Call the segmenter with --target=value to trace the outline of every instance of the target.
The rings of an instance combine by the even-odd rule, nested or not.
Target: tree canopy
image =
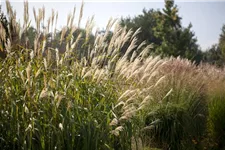
[[[222,52],[223,57],[225,60],[225,24],[224,24],[221,30],[222,30],[222,33],[220,35],[219,42],[219,46]]]
[[[149,10],[143,9],[143,14],[137,16],[133,18],[129,17],[125,18],[121,18],[120,24],[123,26],[126,26],[128,30],[132,28],[135,31],[139,28],[141,27],[141,33],[138,35],[137,36],[139,41],[138,42],[139,45],[142,41],[146,41],[147,44],[152,44],[150,43],[158,44],[162,41],[154,35],[154,33],[153,29],[156,25],[156,16],[158,12],[152,9]]]
[[[165,0],[165,7],[161,10],[156,10],[150,9],[149,11],[143,10],[143,14],[135,17],[132,20],[130,17],[121,19],[121,26],[125,26],[129,29],[133,29],[135,30],[141,26],[141,32],[138,38],[140,42],[146,40],[148,44],[153,43],[154,47],[153,51],[155,54],[159,54],[163,57],[166,56],[170,56],[186,58],[198,62],[200,62],[202,55],[199,47],[197,43],[197,39],[193,31],[191,30],[192,26],[190,23],[188,27],[183,27],[181,22],[182,20],[178,13],[179,11],[173,0]]]
[[[209,64],[215,65],[219,67],[220,67],[224,66],[225,62],[225,23],[222,27],[220,37],[218,43],[219,44],[216,44],[212,45],[209,49],[204,52],[204,57],[203,61],[206,62],[211,63]]]

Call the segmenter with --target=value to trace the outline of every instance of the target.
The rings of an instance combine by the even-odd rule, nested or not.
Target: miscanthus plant
[[[72,36],[74,32],[79,29],[83,11],[83,6],[82,4],[77,26],[73,21],[75,16],[75,8],[72,14],[68,15],[67,25],[61,30],[59,42],[61,47],[65,51],[62,55],[59,50],[53,43],[56,35],[57,13],[53,11],[51,17],[47,19],[46,29],[42,29],[40,25],[45,23],[45,9],[33,10],[35,19],[36,29],[34,43],[28,38],[29,19],[28,10],[28,3],[24,2],[24,24],[21,26],[16,20],[16,13],[13,11],[9,1],[6,1],[7,11],[7,15],[9,22],[7,29],[10,34],[1,37],[4,42],[5,48],[7,55],[1,62],[0,78],[1,82],[1,96],[0,147],[3,149],[101,149],[131,149],[131,139],[134,135],[131,131],[136,131],[129,124],[115,129],[112,124],[112,120],[116,114],[114,107],[121,92],[114,81],[118,78],[122,71],[117,71],[124,66],[134,61],[138,56],[133,55],[132,59],[127,58],[135,49],[140,50],[144,44],[136,46],[136,40],[135,36],[139,31],[133,32],[116,25],[114,32],[109,42],[107,39],[111,28],[115,23],[115,20],[110,20],[106,28],[106,32],[103,36],[96,33],[94,43],[89,42],[89,38],[92,32],[93,24],[93,19],[88,20],[85,29],[85,33],[81,32],[77,37]],[[125,53],[121,54],[120,49],[130,40],[130,44]],[[139,56],[143,58],[151,46],[147,46]],[[117,130],[122,131],[126,127],[129,129],[125,131],[124,136],[117,134]],[[5,35],[6,28],[1,28],[1,35]],[[84,43],[80,43],[80,40],[85,37]],[[32,50],[29,45],[33,45]],[[82,51],[79,49],[81,44]],[[48,36],[51,31],[51,37]]]
[[[146,45],[144,41],[138,46],[136,36],[141,30],[133,31],[120,27],[115,20],[110,19],[105,32],[100,35],[98,31],[92,36],[93,22],[93,17],[88,20],[84,29],[80,28],[83,12],[83,4],[80,10],[78,23],[74,22],[76,8],[67,18],[67,24],[60,32],[56,31],[58,15],[54,10],[50,17],[46,19],[45,8],[33,9],[35,25],[34,40],[30,38],[29,33],[30,23],[28,11],[28,3],[24,2],[24,23],[22,27],[16,20],[16,14],[10,5],[9,1],[6,2],[9,24],[7,28],[8,36],[1,36],[6,52],[6,58],[1,61],[0,66],[0,111],[0,149],[82,149],[86,150],[93,149],[141,149],[148,147],[155,147],[165,149],[199,149],[203,148],[202,140],[206,136],[206,127],[210,126],[215,138],[223,139],[218,136],[219,131],[217,125],[222,121],[213,119],[216,114],[222,111],[214,111],[212,103],[208,106],[208,92],[215,77],[223,86],[223,71],[217,73],[215,68],[204,65],[197,66],[190,61],[178,58],[167,58],[161,59],[160,56],[153,57],[148,55],[153,45]],[[1,35],[7,35],[1,23]],[[42,23],[46,28],[40,28]],[[113,33],[110,31],[114,27]]]
[[[117,97],[115,92],[110,82],[98,83],[86,78],[82,77],[82,65],[76,61],[71,62],[69,66],[67,56],[60,56],[57,49],[50,49],[48,55],[44,57],[45,47],[45,39],[39,39],[46,34],[38,30],[35,41],[35,50],[28,49],[26,43],[21,43],[20,33],[16,31],[20,29],[16,22],[9,22],[13,25],[10,29],[11,34],[6,43],[7,57],[1,61],[1,69],[0,73],[1,87],[1,102],[0,107],[1,111],[0,130],[0,145],[1,149],[110,149],[114,147],[109,124],[112,117],[111,108]],[[10,4],[7,2],[8,13],[10,20],[14,20],[11,10]],[[25,3],[25,11],[29,5]],[[43,16],[43,9],[41,13]],[[15,35],[16,39],[12,36]],[[25,12],[25,18],[27,17]]]
[[[113,90],[110,86],[110,84],[98,84],[89,80],[83,79],[79,74],[79,68],[65,68],[61,66],[59,70],[51,70],[45,62],[32,60],[26,63],[19,63],[20,59],[16,60],[16,64],[7,67],[10,63],[11,59],[6,61],[1,66],[1,78],[2,84],[1,89],[1,129],[1,140],[0,144],[3,149],[88,149],[107,149],[111,147],[110,130],[110,119],[112,115],[110,111],[113,103],[115,101],[116,97]]]

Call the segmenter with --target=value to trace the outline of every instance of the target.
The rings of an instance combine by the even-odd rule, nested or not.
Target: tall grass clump
[[[144,41],[140,46],[136,45],[136,35],[140,30],[135,32],[129,31],[116,25],[113,34],[109,40],[110,31],[116,20],[111,19],[107,25],[105,34],[98,34],[98,30],[94,36],[94,41],[90,39],[92,38],[93,18],[89,19],[85,27],[84,32],[79,32],[82,15],[83,4],[81,8],[79,21],[77,25],[74,24],[75,8],[72,14],[68,14],[67,24],[60,33],[56,33],[56,27],[58,15],[56,11],[52,11],[52,15],[48,18],[46,24],[45,7],[41,8],[37,11],[33,9],[35,21],[35,25],[34,39],[29,38],[30,31],[28,9],[28,3],[24,2],[24,23],[22,26],[16,20],[16,14],[8,1],[6,1],[7,11],[7,17],[9,21],[9,26],[0,32],[9,31],[8,36],[1,37],[4,42],[5,48],[6,56],[1,62],[0,81],[1,79],[1,99],[0,108],[1,110],[0,145],[2,149],[110,149],[131,149],[132,140],[136,135],[138,127],[129,117],[119,127],[115,119],[119,113],[129,115],[115,110],[118,100],[124,91],[122,86],[117,88],[121,81],[128,77],[122,73],[131,64],[140,66],[140,62],[146,55],[151,46],[147,46],[141,53],[136,54],[137,50],[142,49],[145,45]],[[124,54],[120,50],[126,42],[131,42]],[[47,25],[45,28],[41,28],[41,24]],[[120,77],[121,74],[124,78],[117,81]],[[74,32],[79,33],[74,36]],[[132,54],[132,58],[127,57]],[[128,84],[128,80],[123,83]]]
[[[53,26],[56,22],[58,14],[53,11],[52,15],[48,20],[48,25],[45,31],[40,28],[40,24],[45,20],[45,8],[39,9],[38,15],[34,8],[34,13],[36,24],[36,30],[33,49],[28,48],[31,44],[26,36],[29,18],[28,11],[28,3],[24,3],[24,25],[21,27],[16,21],[16,15],[8,1],[6,1],[9,24],[7,28],[10,33],[8,37],[3,37],[6,45],[5,49],[7,56],[1,63],[0,79],[2,83],[0,87],[1,91],[0,95],[1,99],[0,107],[1,111],[0,132],[0,145],[1,149],[90,149],[111,149],[114,147],[113,138],[109,124],[112,117],[111,109],[117,97],[115,90],[110,82],[98,82],[93,78],[89,78],[84,76],[85,65],[84,61],[80,62],[76,57],[71,54],[79,38],[75,39],[69,33],[67,40],[65,49],[66,51],[62,56],[57,48],[52,48],[50,43],[46,40],[49,32],[54,31]],[[74,12],[72,16],[68,16],[71,25],[66,28],[71,32],[77,29],[73,25]],[[64,35],[61,40],[64,40]]]
[[[208,122],[208,136],[206,142],[208,142],[207,146],[212,149],[224,149],[225,147],[224,143],[225,137],[225,123],[224,119],[225,109],[225,102],[224,79],[224,72],[215,73],[221,75],[216,77],[218,78],[214,78],[214,80],[210,87],[209,86],[208,99],[208,109],[209,113]],[[213,71],[217,71],[219,70],[215,70]],[[223,80],[220,79],[222,78]]]
[[[107,149],[111,147],[110,130],[109,122],[112,115],[110,110],[116,97],[109,84],[105,85],[96,83],[82,78],[79,74],[79,69],[73,68],[60,68],[58,74],[49,68],[45,68],[44,62],[32,60],[29,62],[22,64],[16,61],[19,65],[13,65],[7,66],[11,60],[5,59],[5,64],[1,65],[2,70],[1,75],[2,83],[1,104],[1,131],[0,135],[1,139],[0,145],[2,149],[75,149]]]
[[[190,62],[186,60],[182,60],[178,59],[170,59],[164,66],[161,70],[161,74],[164,74],[165,76],[164,80],[154,88],[151,92],[153,99],[146,110],[145,114],[146,120],[145,119],[146,126],[143,131],[146,136],[147,144],[151,146],[166,149],[193,149],[201,145],[198,145],[203,137],[206,128],[207,108],[204,85],[204,82],[201,80],[202,74],[195,65]]]

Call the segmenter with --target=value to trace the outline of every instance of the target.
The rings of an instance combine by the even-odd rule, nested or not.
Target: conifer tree
[[[219,49],[220,47],[224,60],[225,58],[225,23],[222,28],[222,33],[220,34],[219,43]]]
[[[179,56],[183,58],[187,58],[191,60],[194,60],[198,62],[201,60],[200,52],[199,48],[197,44],[197,38],[196,40],[195,35],[191,30],[192,26],[190,23],[188,27],[182,27],[181,22],[182,18],[180,17],[178,13],[178,9],[177,5],[175,5],[173,0],[166,0],[165,3],[165,7],[162,12],[160,11],[159,10],[157,17],[156,15],[157,20],[157,24],[154,29],[155,36],[161,39],[162,42],[159,44],[156,50],[157,53],[162,55],[163,56],[172,56],[177,57]]]

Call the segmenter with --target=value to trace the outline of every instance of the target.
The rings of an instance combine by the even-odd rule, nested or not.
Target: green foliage
[[[180,16],[179,18],[177,5],[174,5],[174,1],[165,1],[165,7],[162,12],[159,11],[157,16],[156,17],[157,23],[155,27],[154,28],[154,35],[162,41],[157,47],[156,53],[161,54],[163,55],[161,56],[172,56],[176,57],[180,56],[180,57],[189,59],[189,60],[200,62],[201,58],[197,58],[199,54],[198,51],[200,51],[197,44],[197,39],[196,39],[194,34],[191,30],[192,25],[191,24],[186,28],[181,26],[181,18]]]
[[[222,67],[224,63],[223,55],[220,47],[216,44],[214,45],[212,45],[211,48],[210,48],[205,52],[202,54],[204,55],[203,58],[203,62],[206,62],[213,65],[220,67]]]
[[[60,31],[52,33],[47,29],[53,28],[54,19],[58,16],[53,12],[46,28],[39,28],[44,18],[44,8],[38,12],[39,17],[35,16],[36,27],[29,27],[27,10],[24,15],[25,24],[23,29],[15,20],[15,14],[7,0],[8,15],[10,22],[6,29],[10,31],[8,42],[4,41],[6,45],[7,55],[5,59],[1,60],[0,68],[0,149],[79,149],[83,150],[96,149],[118,149],[125,150],[156,147],[166,149],[202,149],[206,145],[202,139],[206,135],[219,143],[214,148],[223,148],[224,134],[223,108],[224,90],[220,91],[211,85],[217,80],[219,89],[224,89],[224,71],[211,66],[197,65],[188,60],[179,58],[148,57],[151,45],[145,46],[135,38],[139,30],[133,33],[132,31],[117,25],[112,33],[110,29],[114,24],[114,20],[110,20],[105,31],[92,35],[92,19],[88,22],[85,29],[73,26],[74,15],[69,15],[67,26]],[[157,24],[159,32],[157,34],[165,39],[157,48],[170,48],[174,50],[168,55],[192,58],[201,56],[201,52],[192,53],[192,51],[177,51],[177,47],[184,45],[188,47],[185,43],[186,39],[190,39],[192,44],[196,42],[192,37],[191,26],[183,29],[180,24],[181,18],[177,15],[178,11],[173,1],[166,1],[164,13],[152,11],[144,11],[144,15],[138,18],[142,21],[147,20],[153,24]],[[154,29],[148,32],[154,38]],[[165,20],[151,20],[152,17],[160,18]],[[209,93],[211,89],[219,92]],[[176,39],[175,35],[179,35],[180,40]],[[24,2],[26,9],[29,3]],[[172,33],[168,35],[162,32]],[[207,118],[209,127],[206,125]],[[129,20],[126,22],[134,22]]]
[[[21,39],[22,43],[26,43],[23,45],[25,45],[27,49],[34,49],[34,42],[36,37],[35,37],[37,34],[37,30],[33,27],[28,27],[24,33],[22,35]]]
[[[1,72],[0,76],[1,82],[1,100],[0,107],[1,111],[0,132],[0,145],[1,149],[70,149],[82,149],[86,150],[93,149],[108,149],[113,146],[113,141],[110,134],[110,128],[109,124],[111,119],[111,108],[116,98],[114,91],[109,84],[97,84],[91,81],[83,79],[79,75],[79,69],[77,69],[75,74],[72,68],[62,66],[58,71],[58,73],[51,69],[46,70],[42,60],[33,59],[29,62],[21,62],[21,59],[15,60],[17,65],[12,62],[12,57],[4,61],[1,65]],[[47,85],[45,84],[46,80],[49,81]]]
[[[225,142],[225,119],[224,121],[225,115],[225,100],[224,89],[217,89],[217,90],[210,94],[209,97],[209,119],[208,117],[209,123],[209,133],[211,136],[212,143],[212,147],[216,149],[224,149],[225,147],[224,140]]]
[[[203,53],[203,62],[205,62],[209,63],[213,65],[216,65],[218,67],[222,67],[224,66],[225,58],[225,53],[224,55],[225,47],[225,25],[223,25],[222,29],[222,33],[220,34],[219,43],[217,44],[212,45],[208,50],[205,50],[207,51]]]
[[[219,46],[221,50],[223,57],[224,60],[225,58],[225,25],[223,25],[222,30],[221,28],[222,32],[220,35],[219,42]]]
[[[138,40],[138,44],[139,44],[143,41],[146,41],[147,44],[151,44],[153,43],[157,45],[160,44],[161,40],[162,39],[158,38],[154,35],[154,31],[153,29],[156,25],[156,16],[158,12],[152,9],[149,10],[143,9],[143,14],[137,16],[131,19],[130,17],[124,18],[123,18],[120,20],[120,24],[124,27],[126,26],[128,30],[131,29],[136,30],[139,28],[141,28],[141,32],[137,35]]]
[[[201,95],[202,89],[196,92],[197,89],[194,89],[194,87],[190,87],[185,83],[182,84],[182,90],[178,86],[181,81],[177,80],[179,81],[175,81],[174,85],[168,96],[161,100],[161,103],[156,105],[152,104],[150,111],[146,117],[146,125],[145,129],[146,133],[145,133],[148,138],[150,138],[150,146],[158,148],[179,150],[180,149],[192,149],[196,148],[198,149],[201,147],[200,142],[206,130],[207,107],[206,102],[206,98],[203,93]]]
[[[190,23],[188,27],[182,27],[181,22],[182,18],[178,14],[178,10],[177,5],[175,5],[173,0],[168,0],[170,1],[165,1],[165,7],[162,11],[158,10],[157,11],[152,9],[148,11],[143,10],[143,15],[139,15],[131,19],[130,17],[126,18],[122,18],[120,24],[127,27],[129,29],[133,29],[135,30],[141,27],[141,31],[137,36],[139,40],[138,43],[140,43],[145,40],[147,44],[154,43],[154,47],[152,50],[153,53],[165,57],[170,56],[186,58],[190,60],[195,61],[198,65],[202,59],[202,54],[197,43],[197,40],[193,31],[191,30],[192,26]]]

